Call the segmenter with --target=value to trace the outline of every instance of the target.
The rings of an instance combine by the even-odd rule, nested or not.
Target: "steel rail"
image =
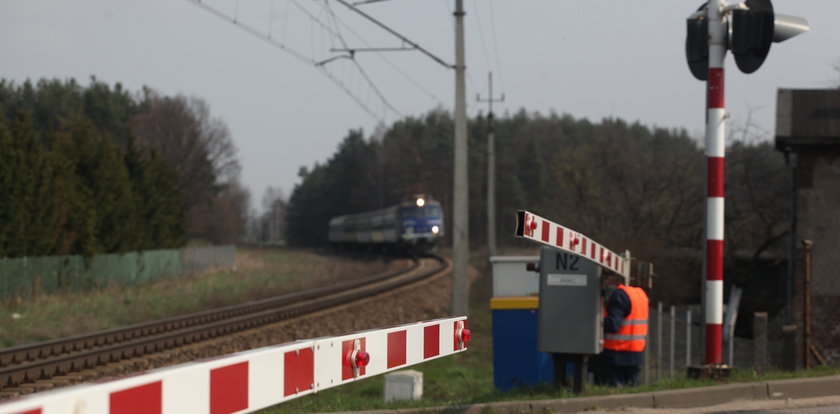
[[[298,317],[303,315],[337,306],[375,295],[413,283],[444,270],[449,264],[438,257],[433,257],[439,264],[434,268],[403,279],[399,276],[410,273],[419,267],[419,261],[414,261],[410,267],[362,279],[232,306],[115,329],[0,350],[0,388],[11,387],[94,368],[106,364],[175,348],[249,329]]]

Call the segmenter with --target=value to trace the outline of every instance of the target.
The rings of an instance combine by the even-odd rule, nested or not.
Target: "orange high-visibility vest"
[[[618,351],[623,351],[642,352],[645,348],[648,325],[648,298],[642,288],[620,285],[616,288],[623,290],[629,298],[631,303],[631,312],[622,321],[620,329],[616,332],[606,333],[604,340],[604,349],[608,349]]]

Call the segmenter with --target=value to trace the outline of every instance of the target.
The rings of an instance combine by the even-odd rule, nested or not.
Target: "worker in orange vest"
[[[605,269],[602,275],[602,281],[605,292],[604,338],[604,348],[600,359],[604,369],[604,379],[610,387],[639,385],[639,377],[640,367],[643,361],[643,354],[646,344],[649,302],[646,294],[643,289],[636,287],[624,286],[624,277]]]

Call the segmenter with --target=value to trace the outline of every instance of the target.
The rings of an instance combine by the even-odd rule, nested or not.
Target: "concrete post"
[[[454,148],[453,219],[452,223],[453,233],[453,245],[452,249],[453,263],[453,315],[466,315],[469,310],[469,280],[468,271],[469,261],[468,188],[468,149],[466,103],[464,33],[464,17],[463,0],[456,0],[455,21],[455,53],[456,57],[455,72],[455,110],[454,117],[455,127]]]
[[[418,400],[422,398],[423,392],[423,373],[415,370],[403,370],[390,373],[384,376],[384,398],[385,402],[389,402],[401,400]]]
[[[764,374],[767,370],[767,349],[768,341],[767,336],[768,320],[768,316],[766,312],[754,312],[753,323],[753,337],[754,351],[753,353],[754,359],[753,363],[755,372],[760,375]]]
[[[786,325],[782,327],[782,359],[781,361],[783,370],[794,371],[797,369],[797,332],[797,325]]]

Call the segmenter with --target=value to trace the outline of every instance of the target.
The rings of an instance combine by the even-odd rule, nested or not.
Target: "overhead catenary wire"
[[[380,2],[389,1],[391,0],[363,0],[365,1],[360,1],[353,3],[354,6]]]
[[[430,98],[436,101],[438,105],[444,105],[443,100],[441,99],[409,75],[390,60],[386,58],[384,54],[376,52],[375,54],[410,83],[416,87]],[[369,47],[372,45],[368,42],[348,25],[348,24],[338,18],[337,21],[347,31],[358,39],[364,44]],[[359,51],[359,48],[354,48],[351,50]],[[416,50],[415,48],[410,50]]]
[[[399,116],[403,116],[399,112],[382,93],[378,87],[374,83],[363,68],[355,58],[353,53],[351,53],[351,59],[359,72],[369,85],[380,100],[380,102]],[[339,41],[345,48],[349,48],[346,42],[338,29],[336,24],[335,32]],[[335,23],[336,17],[332,9],[325,3],[325,8],[332,18],[334,25]]]
[[[433,54],[421,46],[395,31],[353,5],[343,0],[334,0],[336,1],[370,21],[389,33],[400,39],[404,42],[414,47],[419,51],[447,68],[454,69],[455,66],[446,62],[437,56]]]
[[[317,62],[305,56],[299,52],[285,45],[284,43],[273,38],[268,34],[264,34],[258,30],[248,25],[242,23],[221,11],[207,4],[201,0],[186,0],[189,2],[208,12],[216,17],[229,22],[235,26],[248,33],[287,53],[301,61],[311,65],[317,69],[352,99],[366,112],[376,120],[384,123],[385,119],[363,102],[361,98],[354,93],[342,82],[338,79],[322,65],[317,65]]]
[[[339,58],[346,58],[352,61],[358,72],[364,79],[375,94],[383,106],[390,110],[398,116],[402,116],[400,112],[393,106],[376,85],[356,59],[354,53],[351,52],[350,55],[344,55],[328,59],[315,64],[322,67],[327,63]],[[336,23],[337,18],[327,2],[321,3],[321,8],[326,12],[329,17],[332,25],[325,23],[319,18],[300,5],[295,0],[295,3],[303,12],[309,16],[311,20],[317,22],[323,29],[328,31],[332,35],[331,39],[337,39],[346,50],[348,46]],[[335,44],[330,46],[334,48]]]
[[[346,50],[351,51],[351,58],[353,58],[353,52],[364,51],[363,49],[355,48],[350,48],[344,39],[339,28],[339,24],[368,46],[371,45],[348,25],[336,16],[332,9],[327,6],[327,2],[324,1],[325,5],[323,7],[329,9],[335,26],[332,33],[338,37]],[[443,104],[442,100],[436,96],[418,82],[409,76],[392,62],[386,58],[381,53],[377,53],[378,56],[407,80],[439,104]],[[420,46],[413,42],[394,32],[390,32],[397,36],[403,43],[411,45],[412,49],[399,49],[402,50],[421,50]],[[361,67],[359,62],[354,60],[355,65],[359,65],[359,69],[363,76],[368,77]],[[361,14],[369,20],[374,20],[365,14],[358,11],[356,12]],[[383,102],[390,106],[390,103],[383,97]],[[381,95],[381,91],[374,87],[376,93]],[[375,21],[380,27],[385,26]],[[391,31],[386,26],[386,30]],[[380,48],[378,50],[385,50]]]
[[[334,29],[328,24],[324,22],[318,17],[311,13],[307,8],[303,6],[296,0],[290,0],[290,2],[296,6],[300,11],[309,17],[311,21],[316,23],[323,29],[328,31],[332,35],[336,37],[340,37],[340,33]],[[321,5],[322,9],[327,6]]]
[[[303,5],[300,0],[287,0],[285,6],[276,4],[276,0],[269,0],[267,5],[268,19],[265,29],[249,24],[248,20],[242,13],[240,0],[235,0],[232,8],[233,15],[226,13],[223,8],[206,0],[187,0],[195,5],[229,23],[306,63],[314,66],[360,106],[366,112],[381,123],[392,116],[402,117],[401,112],[387,99],[386,95],[366,69],[367,65],[363,65],[353,53],[327,58],[318,58],[326,49],[336,52],[335,47],[340,41],[346,46],[343,33],[350,33],[356,38],[369,45],[369,43],[340,18],[329,4],[329,0],[311,0],[314,6]],[[408,82],[440,106],[446,106],[443,100],[381,53],[375,54]],[[307,45],[303,44],[296,46],[291,43],[301,43],[300,38],[290,36],[301,29],[308,30],[310,40]],[[433,57],[428,51],[423,50],[415,43],[397,34],[402,43]],[[330,65],[329,69],[324,65],[339,59],[352,60],[352,65]],[[298,11],[307,17],[308,25],[292,18]],[[372,106],[382,107],[381,111],[374,110],[371,105],[374,99],[379,103]],[[323,46],[329,42],[330,47],[320,50],[318,46]],[[442,60],[435,60],[447,67],[452,67]],[[320,6],[319,12],[312,9]],[[348,52],[353,48],[345,47]],[[355,68],[352,72],[349,67]]]

